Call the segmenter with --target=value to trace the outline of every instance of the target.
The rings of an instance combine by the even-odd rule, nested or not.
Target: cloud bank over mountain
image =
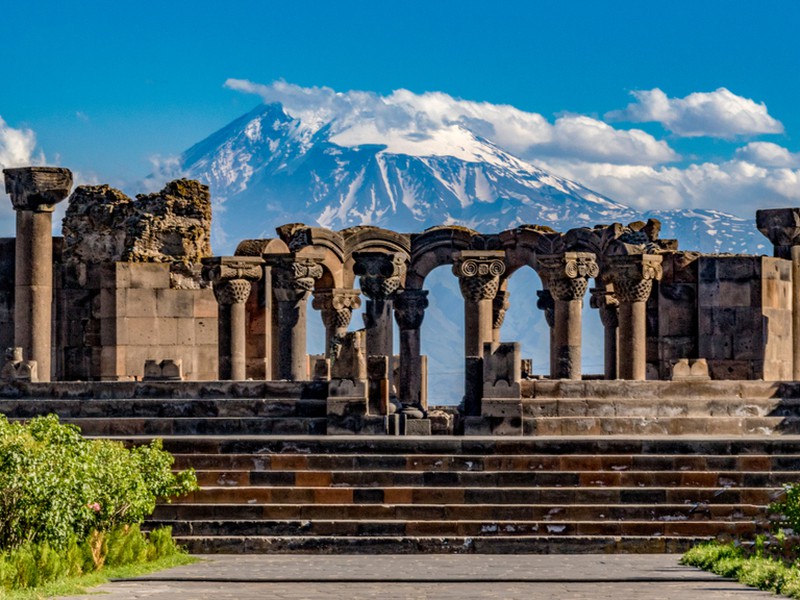
[[[551,121],[541,114],[523,111],[513,106],[462,100],[441,92],[416,93],[401,89],[386,95],[362,91],[339,92],[327,87],[304,87],[281,81],[266,85],[239,79],[229,79],[225,85],[231,89],[259,95],[266,103],[279,102],[290,115],[313,127],[333,123],[331,141],[343,146],[384,144],[389,152],[414,155],[431,152],[469,160],[471,149],[465,131],[488,140],[503,150],[554,173],[572,179],[622,203],[641,210],[660,208],[683,209],[711,208],[728,211],[750,219],[756,208],[792,204],[800,200],[800,166],[797,154],[773,142],[752,141],[735,150],[730,157],[711,160],[700,157],[684,157],[670,145],[669,138],[702,137],[736,140],[762,135],[783,133],[783,124],[770,115],[765,104],[738,95],[724,88],[673,99],[658,88],[632,92],[636,101],[621,110],[607,112],[604,121],[588,115],[562,115]],[[666,130],[662,140],[654,134],[625,124],[659,122]]]

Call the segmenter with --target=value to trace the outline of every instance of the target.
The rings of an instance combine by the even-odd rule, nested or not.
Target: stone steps
[[[159,437],[177,435],[200,436],[271,435],[278,436],[307,435],[324,435],[327,428],[327,418],[266,417],[258,418],[243,418],[214,417],[156,418],[118,417],[113,419],[84,419],[64,418],[61,422],[74,424],[80,428],[84,435],[100,437],[129,436],[138,436]]]
[[[256,486],[306,486],[313,485],[337,487],[421,487],[425,486],[454,487],[530,487],[548,486],[561,487],[571,486],[594,487],[698,487],[757,487],[761,486],[780,487],[800,480],[800,471],[757,471],[753,472],[707,471],[599,471],[595,470],[579,471],[452,471],[338,471],[312,470],[304,471],[198,470],[196,475],[201,486],[239,487]]]
[[[547,535],[552,536],[719,536],[754,535],[763,531],[764,527],[752,522],[732,521],[728,520],[718,521],[650,521],[628,520],[620,521],[596,520],[591,521],[569,520],[528,521],[474,520],[414,520],[410,519],[373,521],[357,520],[318,520],[262,520],[218,521],[208,520],[154,521],[150,525],[154,527],[168,525],[172,527],[173,535],[180,537],[189,536],[217,536],[221,530],[230,536],[392,536],[407,537],[430,536],[463,536],[510,537]]]
[[[473,454],[445,456],[417,454],[401,455],[359,454],[280,454],[255,453],[241,454],[193,453],[175,455],[175,467],[181,469],[191,467],[200,470],[244,470],[249,472],[299,470],[317,470],[334,471],[387,469],[406,472],[423,471],[435,472],[532,471],[608,471],[613,472],[636,471],[745,471],[756,472],[791,471],[800,467],[797,456],[793,454],[750,454],[734,456],[725,456],[705,454],[658,454],[654,455],[616,454],[570,454],[566,455],[538,454],[517,455],[511,454],[477,455]]]
[[[152,523],[172,525],[179,540],[195,552],[606,552],[677,552],[702,539],[756,534],[768,528],[767,506],[778,498],[785,484],[800,480],[800,436],[601,436],[505,438],[495,437],[319,437],[165,438],[165,446],[176,453],[176,467],[194,466],[205,489],[157,508]]]
[[[261,553],[300,554],[456,554],[543,554],[562,553],[567,554],[594,553],[682,553],[703,538],[696,536],[555,536],[548,535],[507,537],[487,536],[454,537],[444,536],[234,536],[220,535],[216,536],[180,536],[175,539],[192,553],[201,554],[223,553],[228,554]]]
[[[523,417],[674,417],[734,417],[775,416],[796,417],[800,416],[800,398],[739,398],[723,397],[701,398],[675,396],[655,400],[636,398],[553,398],[539,397],[523,400]]]
[[[764,417],[698,416],[564,416],[553,416],[537,418],[523,418],[523,434],[529,436],[634,435],[745,435],[800,434],[800,417],[768,416]]]
[[[763,506],[752,504],[697,503],[659,504],[569,504],[483,504],[479,505],[459,504],[309,504],[298,505],[253,503],[244,505],[236,503],[184,503],[160,504],[152,517],[159,522],[212,521],[233,526],[240,522],[303,520],[343,520],[373,522],[399,520],[469,521],[480,520],[487,522],[512,521],[598,521],[602,520],[677,521],[731,521],[762,522],[765,515]]]
[[[215,417],[238,418],[270,417],[295,418],[326,418],[326,400],[322,398],[290,398],[205,398],[201,399],[167,398],[62,399],[0,400],[0,412],[11,418],[27,419],[42,414],[55,414],[64,419],[111,419],[122,416],[128,418],[210,418]]]

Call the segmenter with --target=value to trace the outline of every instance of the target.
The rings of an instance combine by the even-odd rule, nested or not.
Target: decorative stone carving
[[[214,257],[203,260],[203,278],[212,283],[216,299],[221,304],[228,305],[246,302],[250,294],[252,281],[256,281],[261,278],[263,261],[258,257]]]
[[[323,276],[323,270],[317,259],[292,257],[271,257],[268,262],[273,266],[272,277],[273,292],[277,300],[289,302],[305,300],[314,288],[315,280]]]
[[[378,301],[385,300],[394,294],[402,287],[407,269],[408,257],[401,253],[362,252],[353,254],[355,263],[353,269],[354,274],[360,277],[360,286],[362,291],[368,298]]]
[[[595,277],[600,273],[594,255],[590,253],[567,252],[562,255],[537,256],[538,271],[550,293],[556,300],[569,301],[583,300],[588,285],[588,278]]]
[[[19,347],[6,348],[5,357],[5,362],[0,372],[0,380],[7,381],[25,381],[38,382],[38,367],[36,361],[23,361],[23,348]]]
[[[23,210],[37,212],[53,212],[55,205],[69,195],[73,182],[72,173],[67,168],[47,167],[23,167],[3,169],[6,193],[10,196],[14,210]]]
[[[782,208],[780,209],[768,209],[756,211],[756,225],[760,232],[770,240],[775,248],[775,257],[791,259],[788,249],[794,246],[800,245],[800,208]]]
[[[643,302],[648,299],[652,290],[653,281],[661,280],[663,273],[661,265],[662,259],[661,255],[643,254],[631,254],[633,255],[611,256],[607,257],[606,262],[608,270],[608,279],[614,284],[614,293],[619,302]]]
[[[321,311],[323,321],[326,327],[330,329],[345,329],[349,326],[351,319],[353,310],[361,307],[361,301],[359,291],[350,289],[340,288],[325,290],[318,290],[314,292],[312,307],[317,310]]]
[[[424,317],[424,313],[429,304],[427,290],[403,290],[396,295],[394,304],[396,320],[400,329],[405,330],[419,329],[422,323]]]
[[[493,316],[492,325],[493,329],[501,329],[504,320],[506,312],[510,307],[510,293],[507,291],[498,291],[493,301],[492,307],[493,311],[492,316]]]
[[[459,283],[462,295],[467,301],[476,302],[494,299],[499,289],[499,279],[506,269],[501,252],[463,251],[454,256],[453,272],[459,279]]]

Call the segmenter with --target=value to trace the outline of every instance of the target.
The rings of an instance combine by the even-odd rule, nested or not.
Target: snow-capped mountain
[[[275,226],[296,221],[338,229],[359,224],[371,224],[403,232],[417,232],[438,224],[462,224],[484,232],[498,232],[523,223],[542,224],[564,231],[574,227],[659,218],[662,223],[661,238],[678,238],[681,248],[712,252],[765,252],[767,241],[756,231],[754,222],[711,210],[637,212],[577,183],[545,171],[508,153],[463,120],[445,124],[408,123],[383,114],[380,119],[361,114],[349,119],[333,118],[322,110],[291,117],[280,104],[263,104],[184,152],[180,162],[180,174],[210,184],[214,206],[212,246],[216,254],[230,254],[240,239],[275,236]],[[429,355],[429,396],[431,403],[458,403],[463,385],[463,365],[459,352],[452,352],[463,344],[463,303],[454,277],[445,269],[437,269],[426,279],[431,301],[422,329],[423,352]],[[502,330],[502,339],[521,341],[524,356],[532,357],[537,372],[548,371],[547,325],[532,299],[541,283],[533,272],[516,274],[509,283],[512,301]],[[584,372],[602,372],[602,328],[595,310],[584,319]],[[309,352],[322,352],[324,335],[320,322],[309,320]],[[354,315],[351,328],[361,327],[361,316]]]
[[[186,151],[181,160],[181,173],[209,184],[215,204],[214,248],[217,253],[231,250],[240,238],[273,236],[275,226],[293,221],[339,229],[358,224],[370,224],[413,233],[437,224],[462,224],[484,232],[499,231],[524,223],[545,224],[559,230],[602,223],[635,221],[653,216],[663,221],[662,237],[678,237],[682,248],[713,252],[758,252],[766,248],[752,221],[710,210],[637,212],[575,182],[547,172],[508,153],[461,122],[442,127],[377,130],[368,119],[361,121],[326,120],[324,113],[294,119],[278,104],[265,104],[254,109]]]

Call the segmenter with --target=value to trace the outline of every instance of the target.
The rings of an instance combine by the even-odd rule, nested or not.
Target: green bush
[[[189,470],[174,474],[171,470],[173,457],[162,449],[160,440],[153,441],[150,445],[127,449],[122,443],[108,440],[89,440],[82,437],[77,427],[60,423],[56,415],[35,418],[26,424],[10,422],[0,414],[0,550],[29,547],[33,543],[44,552],[44,548],[69,549],[75,539],[87,540],[91,532],[103,533],[123,525],[139,524],[154,510],[157,499],[188,493],[197,488],[194,470]],[[46,555],[36,558],[49,568]],[[140,552],[140,548],[124,552]]]
[[[0,597],[4,591],[35,588],[57,580],[93,572],[103,568],[150,562],[181,552],[174,543],[169,527],[153,530],[147,537],[140,532],[138,525],[122,525],[105,532],[93,532],[80,542],[76,536],[70,536],[61,547],[55,548],[46,541],[25,543],[11,550],[0,553]]]
[[[777,515],[775,522],[777,526],[791,529],[795,533],[800,534],[800,484],[787,484],[784,488],[784,492],[782,499],[772,504],[768,509]]]

